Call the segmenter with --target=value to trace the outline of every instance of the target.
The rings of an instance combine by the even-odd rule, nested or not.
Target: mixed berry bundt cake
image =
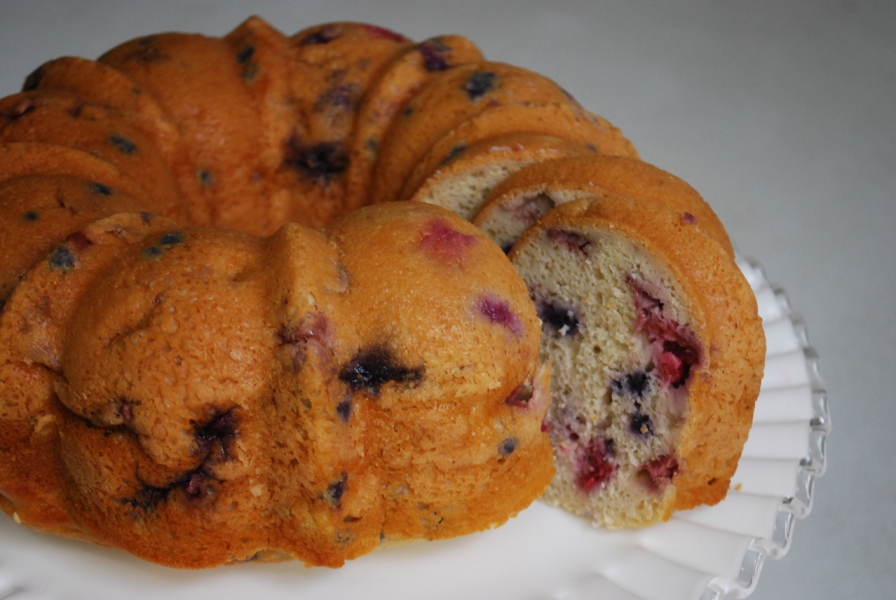
[[[298,559],[310,565],[338,566],[389,541],[447,538],[500,525],[549,489],[547,500],[610,525],[644,525],[668,517],[670,510],[721,499],[742,445],[761,368],[762,333],[721,224],[688,184],[640,161],[632,144],[606,120],[585,110],[555,82],[522,68],[487,61],[475,45],[461,36],[441,36],[417,43],[380,26],[332,22],[286,36],[254,16],[222,38],[174,32],[145,36],[115,47],[95,61],[63,56],[29,74],[21,92],[0,100],[0,475],[0,510],[34,528],[124,549],[153,562],[192,569],[248,560]],[[510,258],[488,237],[500,229],[505,251],[522,235]]]

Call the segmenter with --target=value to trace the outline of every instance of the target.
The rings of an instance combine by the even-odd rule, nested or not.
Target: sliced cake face
[[[495,187],[514,173],[530,165],[563,157],[595,153],[586,143],[567,140],[556,136],[527,133],[513,133],[490,137],[471,143],[457,139],[449,151],[440,143],[435,145],[419,164],[414,173],[407,183],[400,197],[442,206],[470,221],[479,209],[483,201]]]
[[[543,325],[542,354],[551,361],[553,401],[546,424],[555,452],[557,475],[544,500],[613,527],[660,518],[675,495],[672,483],[680,467],[676,449],[687,412],[686,386],[704,354],[677,283],[667,269],[634,241],[619,233],[587,227],[543,227],[513,254],[513,262],[523,276]]]
[[[503,185],[497,187],[486,197],[477,213],[472,218],[472,222],[486,233],[508,254],[518,239],[544,215],[558,205],[582,198],[591,198],[595,196],[595,190],[569,189],[558,189],[556,185],[552,189],[548,185],[539,184],[510,189]],[[509,189],[507,193],[501,193],[502,189]],[[510,176],[505,182],[510,181]]]
[[[524,231],[555,205],[583,197],[621,196],[646,200],[666,207],[676,212],[683,223],[716,240],[732,258],[734,251],[725,229],[711,208],[691,186],[677,177],[637,158],[622,156],[585,154],[560,158],[550,161],[542,161],[512,175],[494,188],[482,202],[482,206],[471,220],[503,247],[509,247],[522,235]]]

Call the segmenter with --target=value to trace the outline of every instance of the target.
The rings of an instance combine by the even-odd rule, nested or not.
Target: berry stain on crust
[[[71,249],[64,245],[62,245],[53,250],[48,259],[48,266],[53,270],[64,272],[66,272],[74,268],[76,263],[75,256]]]
[[[250,61],[255,51],[254,46],[248,45],[239,51],[236,56],[236,59],[239,64],[244,64]]]
[[[451,66],[447,56],[449,49],[444,43],[437,39],[431,39],[418,44],[417,48],[423,59],[424,68],[429,72],[434,72],[446,70]]]
[[[109,138],[110,143],[118,150],[122,153],[128,155],[134,155],[137,151],[137,147],[131,140],[119,134],[112,134]]]
[[[507,458],[514,452],[517,447],[518,443],[515,438],[507,438],[500,443],[498,449],[498,454],[500,458]]]
[[[312,179],[326,183],[346,170],[349,164],[349,158],[342,144],[338,142],[324,142],[313,145],[305,145],[299,136],[294,134],[288,138],[284,144],[283,157],[282,163],[284,167],[300,173]]]
[[[328,89],[320,96],[315,104],[315,110],[322,112],[330,108],[341,109],[347,111],[353,110],[357,103],[361,93],[360,86],[356,83],[340,83]]]
[[[390,382],[417,384],[423,379],[425,372],[425,367],[408,368],[397,364],[395,359],[389,350],[383,346],[376,346],[360,350],[352,360],[339,373],[339,379],[349,385],[350,389],[355,392],[365,390],[375,396],[379,395],[382,386]]]
[[[184,498],[191,501],[198,501],[215,496],[215,490],[213,484],[217,480],[205,471],[204,465],[187,473],[164,486],[154,486],[141,482],[141,486],[132,498],[119,498],[119,504],[128,505],[135,509],[139,509],[145,512],[155,513],[161,505],[166,504],[171,498],[172,493],[178,490],[182,493]]]
[[[325,501],[337,510],[341,510],[341,500],[347,489],[347,473],[342,473],[340,479],[330,484],[324,494]]]
[[[169,251],[172,247],[183,243],[185,239],[184,233],[179,231],[164,234],[158,239],[157,243],[146,248],[142,252],[143,258],[150,259],[159,258]]]
[[[343,423],[347,423],[351,416],[353,406],[351,398],[344,398],[336,407],[336,411]]]
[[[232,409],[225,412],[216,413],[206,422],[202,424],[193,423],[195,428],[196,454],[207,456],[206,460],[219,461],[232,459],[233,444],[237,436],[237,423]]]
[[[510,308],[508,302],[493,295],[488,295],[480,298],[477,304],[478,311],[482,314],[492,323],[500,325],[508,329],[516,335],[521,335],[522,331],[522,324],[517,315]]]
[[[496,88],[498,84],[498,77],[496,73],[492,72],[475,72],[469,78],[463,87],[471,101],[475,102],[479,100],[489,92]]]
[[[109,187],[103,184],[96,182],[90,182],[90,192],[106,196],[113,196],[113,190]]]
[[[427,222],[423,229],[420,241],[420,246],[429,256],[441,262],[453,262],[458,264],[462,263],[466,253],[466,249],[477,240],[474,236],[461,233],[456,230],[444,219],[434,219]]]
[[[280,345],[288,346],[290,360],[294,373],[298,373],[306,359],[309,344],[313,343],[320,347],[325,347],[330,342],[331,332],[329,321],[325,315],[321,313],[308,314],[300,324],[291,327],[285,324],[281,326],[277,333],[277,340]]]

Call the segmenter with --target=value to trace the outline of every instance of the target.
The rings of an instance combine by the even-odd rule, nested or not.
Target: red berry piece
[[[547,237],[554,242],[566,248],[576,254],[583,257],[588,256],[593,242],[585,236],[579,233],[559,228],[551,228],[546,231]]]
[[[669,484],[680,469],[677,459],[672,455],[663,455],[643,465],[639,471],[648,483],[652,490],[657,491],[661,491]]]
[[[603,486],[616,475],[617,465],[614,458],[615,450],[615,445],[613,441],[600,437],[594,437],[587,446],[581,446],[577,452],[578,471],[576,481],[579,486],[584,492],[589,493],[598,488]]]
[[[518,336],[522,333],[522,324],[516,314],[512,312],[507,302],[493,295],[490,295],[480,298],[477,305],[479,312],[485,316],[492,323],[505,327]]]

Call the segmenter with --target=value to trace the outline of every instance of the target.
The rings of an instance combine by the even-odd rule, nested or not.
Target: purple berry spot
[[[688,212],[683,212],[681,215],[681,220],[683,224],[690,225],[694,225],[698,224],[698,220],[696,216]]]
[[[423,59],[424,68],[429,72],[443,71],[451,67],[446,55],[449,50],[446,44],[435,38],[419,43],[417,48]]]
[[[463,87],[471,101],[475,102],[479,100],[496,87],[498,80],[497,74],[493,72],[474,72],[465,83]]]
[[[663,455],[643,465],[639,472],[646,478],[652,490],[657,491],[662,491],[673,479],[680,469],[677,459],[672,455]]]
[[[298,373],[306,359],[309,344],[315,344],[320,347],[326,347],[331,341],[331,332],[329,320],[323,313],[315,313],[307,316],[299,325],[291,327],[283,324],[277,332],[277,338],[280,345],[288,346],[293,372]]]
[[[571,304],[562,300],[545,296],[537,291],[529,292],[534,302],[537,314],[541,320],[545,329],[562,337],[574,336],[579,333],[579,325],[581,316],[577,308]]]
[[[22,220],[28,222],[35,222],[39,220],[39,214],[35,211],[26,211],[22,216]]]
[[[498,454],[500,458],[505,458],[511,455],[515,450],[518,444],[517,440],[514,438],[507,438],[500,443],[498,447]]]
[[[202,187],[207,187],[211,186],[214,182],[215,178],[213,173],[206,169],[199,169],[197,172],[197,178],[199,182]]]
[[[343,423],[347,423],[351,416],[353,404],[351,398],[345,398],[337,405],[336,410]]]
[[[474,236],[461,233],[456,230],[444,219],[434,219],[427,222],[423,229],[420,241],[421,247],[432,257],[440,261],[461,263],[464,257],[466,248],[473,244],[477,240]]]
[[[588,255],[592,242],[589,238],[576,232],[558,228],[551,228],[546,231],[547,237],[554,242],[583,257]]]
[[[360,92],[360,86],[356,83],[344,83],[335,85],[324,92],[318,99],[315,104],[315,110],[322,112],[330,108],[335,108],[349,111],[354,108],[359,98]]]
[[[482,314],[492,323],[505,327],[518,336],[522,333],[522,324],[518,317],[510,308],[507,302],[493,295],[489,295],[479,299],[478,304],[478,310]]]
[[[584,492],[589,493],[605,484],[615,475],[617,467],[614,457],[615,453],[615,446],[614,441],[595,436],[586,446],[580,446],[577,452],[577,474],[576,481],[578,485]]]
[[[337,480],[329,485],[324,495],[324,499],[332,506],[338,510],[341,509],[341,500],[347,489],[347,473],[342,473],[340,479]]]
[[[244,64],[250,61],[254,54],[255,50],[254,46],[248,45],[239,51],[236,56],[237,62],[240,64]]]
[[[161,505],[166,503],[174,490],[180,490],[188,500],[197,501],[214,494],[214,488],[212,484],[214,478],[206,472],[205,467],[201,466],[197,469],[186,473],[182,476],[161,487],[153,486],[141,482],[142,486],[136,493],[133,498],[124,498],[119,500],[119,504],[126,505],[148,512],[156,512]]]
[[[90,182],[90,192],[106,196],[110,196],[113,194],[113,190],[109,187],[103,184],[96,182]]]
[[[217,412],[207,421],[201,424],[194,423],[194,433],[196,441],[196,453],[207,457],[206,460],[220,461],[232,458],[233,444],[237,436],[237,424],[232,409],[225,412]]]
[[[127,399],[121,399],[118,404],[117,415],[123,422],[129,422],[133,420],[134,414],[134,403]]]
[[[398,365],[389,350],[382,345],[360,350],[352,360],[342,368],[338,376],[340,380],[347,384],[353,392],[364,390],[373,395],[378,395],[382,386],[389,382],[416,384],[424,378],[425,370],[423,366],[411,368]]]
[[[311,145],[305,145],[297,135],[291,135],[284,144],[283,159],[283,166],[303,174],[312,179],[327,182],[344,172],[349,164],[349,158],[340,142],[327,142]]]
[[[110,143],[118,150],[122,153],[128,155],[134,155],[137,151],[137,147],[131,140],[119,134],[114,134],[109,137]]]
[[[147,259],[159,258],[167,252],[174,246],[184,242],[185,236],[183,232],[178,231],[176,232],[170,232],[162,235],[155,244],[146,248],[142,251],[142,256]]]
[[[48,259],[48,264],[51,269],[63,272],[69,271],[75,267],[75,256],[71,249],[63,245],[55,248],[50,255]]]

